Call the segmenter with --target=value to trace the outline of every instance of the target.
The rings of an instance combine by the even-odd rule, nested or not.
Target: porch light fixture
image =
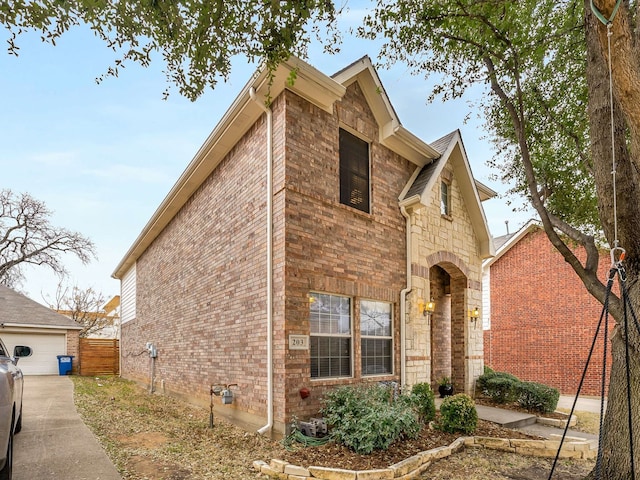
[[[433,314],[435,310],[435,303],[433,299],[433,298],[428,302],[425,303],[423,299],[420,298],[418,301],[418,309],[422,312],[423,316],[429,316]]]
[[[478,307],[477,306],[473,308],[475,309],[469,311],[469,315],[470,319],[474,324],[474,326],[477,322],[480,316],[480,312]]]

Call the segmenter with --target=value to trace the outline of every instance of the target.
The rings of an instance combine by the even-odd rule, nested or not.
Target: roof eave
[[[271,82],[265,69],[258,70],[241,91],[172,188],[141,232],[112,274],[113,278],[120,279],[144,252],[237,142],[260,117],[264,112],[257,103],[250,98],[250,90],[254,89],[258,98],[276,98],[283,90],[288,89],[328,112],[333,114],[333,104],[344,95],[346,88],[307,63],[295,57],[277,67]],[[288,80],[292,71],[295,71],[296,79],[292,85]]]

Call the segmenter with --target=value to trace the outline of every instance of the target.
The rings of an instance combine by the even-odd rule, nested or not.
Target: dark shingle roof
[[[503,246],[507,241],[513,237],[516,233],[510,233],[512,234],[508,234],[493,238],[494,246],[496,250]]]
[[[0,324],[13,324],[36,325],[47,327],[56,327],[81,328],[76,322],[52,310],[5,286],[0,285]]]
[[[430,143],[430,146],[440,153],[441,155],[444,153],[451,142],[452,138],[458,133],[458,130],[455,130],[450,133],[433,142]]]
[[[430,163],[424,166],[414,181],[414,182],[406,194],[405,198],[409,198],[415,195],[421,195],[426,187],[431,177],[435,171],[438,164],[438,160],[435,160]]]

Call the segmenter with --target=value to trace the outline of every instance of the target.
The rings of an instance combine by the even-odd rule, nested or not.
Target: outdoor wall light
[[[480,312],[478,307],[477,306],[473,308],[475,309],[469,311],[469,315],[470,319],[474,324],[474,326],[477,322],[480,316]]]
[[[425,303],[423,299],[420,298],[418,301],[418,308],[420,312],[422,312],[423,316],[429,316],[434,313],[435,309],[435,303],[433,299],[433,298],[428,302]]]

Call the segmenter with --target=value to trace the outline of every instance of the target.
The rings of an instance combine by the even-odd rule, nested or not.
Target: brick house
[[[403,128],[368,57],[364,57],[331,77],[296,58],[279,66],[270,88],[266,71],[258,71],[238,96],[112,274],[121,281],[121,370],[124,377],[153,384],[161,390],[208,406],[210,385],[235,383],[233,404],[215,407],[221,415],[264,433],[282,434],[293,415],[301,420],[318,414],[323,392],[336,386],[364,382],[394,381],[406,384],[435,381],[440,375],[452,376],[458,391],[470,391],[483,366],[482,330],[469,320],[469,311],[481,301],[481,261],[494,253],[481,202],[496,193],[473,179],[459,130],[429,145]],[[157,348],[157,359],[144,354],[147,342]],[[424,311],[431,298],[435,304],[434,312]],[[286,81],[294,70],[295,83]]]
[[[484,335],[484,347],[485,363],[494,369],[511,373],[523,380],[542,383],[553,386],[565,394],[576,394],[602,310],[602,305],[590,295],[574,271],[550,242],[539,223],[531,220],[515,233],[495,238],[496,255],[484,262],[483,294],[485,298],[483,309],[485,314]],[[600,395],[603,346],[603,331],[601,331],[580,395]],[[600,257],[599,276],[605,283],[611,264],[609,253],[604,251]],[[610,317],[610,335],[615,321]],[[611,366],[610,348],[606,365]],[[584,259],[584,253],[577,252],[578,257]]]

